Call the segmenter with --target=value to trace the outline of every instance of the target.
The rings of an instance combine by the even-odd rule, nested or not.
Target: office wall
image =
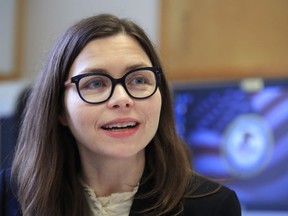
[[[287,77],[288,73],[288,27],[288,1],[278,0],[243,0],[239,1],[223,0],[208,0],[202,1],[192,0],[181,0],[181,2],[170,0],[162,0],[161,12],[163,18],[161,24],[162,29],[160,38],[161,50],[166,67],[166,71],[170,79],[184,80],[191,79],[195,80],[220,79],[235,79],[251,77]]]
[[[23,69],[22,74],[31,78],[32,79],[41,66],[57,37],[72,24],[82,18],[100,13],[112,13],[121,17],[130,17],[144,28],[152,40],[156,43],[158,43],[158,32],[159,0],[147,0],[143,1],[127,0],[80,0],[48,0],[25,0],[26,4],[24,10],[24,16],[25,22],[24,22],[23,61]]]

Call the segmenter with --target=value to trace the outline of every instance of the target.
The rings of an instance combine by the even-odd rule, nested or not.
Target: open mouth
[[[102,126],[101,128],[105,130],[120,130],[134,128],[139,124],[136,122],[125,122],[123,123],[118,123],[106,125]]]

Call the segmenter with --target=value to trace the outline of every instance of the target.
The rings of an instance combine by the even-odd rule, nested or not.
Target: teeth
[[[108,129],[118,129],[123,128],[132,127],[136,126],[136,122],[127,122],[123,123],[118,123],[104,126],[103,128]]]

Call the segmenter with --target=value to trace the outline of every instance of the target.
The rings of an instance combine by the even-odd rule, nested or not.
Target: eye
[[[140,85],[138,84],[143,84],[147,83],[147,81],[145,77],[139,77],[141,76],[137,77],[134,77],[134,78],[131,83],[131,84]]]
[[[137,87],[141,88],[153,85],[155,85],[155,77],[153,72],[148,70],[141,70],[130,73],[128,76],[127,75],[125,82],[126,80],[126,85],[131,87],[132,88]]]
[[[87,77],[82,79],[80,84],[81,88],[81,89],[92,90],[101,89],[106,87],[109,86],[109,79],[105,78],[107,77],[98,76],[95,76],[91,77]]]
[[[102,81],[103,80],[95,79],[97,78],[93,79],[86,83],[85,88],[92,89],[99,88],[103,86],[104,85]]]

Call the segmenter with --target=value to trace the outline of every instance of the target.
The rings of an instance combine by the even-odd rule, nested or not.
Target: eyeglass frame
[[[140,67],[142,68],[137,68],[129,71],[125,73],[122,77],[118,78],[114,78],[111,76],[105,73],[101,72],[93,72],[82,74],[81,74],[71,77],[71,79],[66,81],[64,84],[66,86],[73,83],[77,86],[76,87],[79,97],[85,102],[89,104],[100,104],[105,102],[109,100],[112,96],[116,85],[119,84],[124,88],[126,93],[132,98],[137,99],[146,99],[154,95],[157,90],[157,89],[161,84],[161,79],[162,69],[157,67]],[[80,80],[85,77],[89,76],[93,76],[94,75],[99,75],[104,76],[111,80],[111,85],[112,83],[110,95],[104,101],[96,102],[90,102],[85,99],[81,94],[79,84]],[[132,95],[129,91],[126,86],[125,80],[128,75],[132,73],[141,70],[148,70],[154,73],[156,83],[154,91],[149,95],[144,97],[136,97]]]

